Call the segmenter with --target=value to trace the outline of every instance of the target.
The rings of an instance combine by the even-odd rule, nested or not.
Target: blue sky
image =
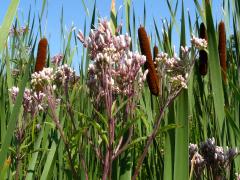
[[[66,32],[70,30],[73,23],[78,31],[78,29],[83,29],[85,18],[87,23],[88,28],[91,20],[91,15],[93,8],[94,4],[94,0],[85,0],[86,6],[89,12],[89,17],[83,7],[82,0],[47,0],[47,4],[46,9],[42,23],[46,37],[48,38],[50,49],[51,57],[61,51],[60,32],[60,19],[62,6],[64,11],[64,23]],[[170,14],[167,5],[166,0],[145,0],[147,13],[146,26],[148,32],[154,32],[153,18],[155,18],[158,25],[158,29],[161,31],[162,27],[161,18],[165,18],[170,19]],[[27,22],[27,17],[30,6],[32,11],[32,16],[40,14],[42,6],[42,0],[20,0],[18,11],[18,16],[20,20],[22,25]],[[109,19],[110,12],[111,0],[96,0],[97,13],[102,17],[105,17]],[[144,0],[132,0],[132,6],[135,10],[136,16],[137,27],[143,23],[143,18]],[[119,17],[118,21],[123,23],[124,28],[125,26],[125,9],[123,0],[116,0],[116,10],[118,11]],[[213,11],[215,16],[217,20],[223,19],[222,6],[219,0],[213,2]],[[191,18],[195,18],[195,13],[196,9],[193,0],[184,0],[185,7],[184,9],[186,14],[188,10],[191,14]],[[0,11],[0,22],[2,22],[5,13],[9,4],[10,0],[1,0],[0,2],[1,6]],[[179,43],[179,36],[175,26],[173,34],[173,42],[177,47]],[[179,0],[178,13],[176,20],[180,29],[181,5],[181,1]],[[80,56],[75,56],[73,63],[75,67],[79,64],[80,60]],[[176,0],[169,0],[174,4],[176,3]],[[81,47],[80,42],[77,46]]]

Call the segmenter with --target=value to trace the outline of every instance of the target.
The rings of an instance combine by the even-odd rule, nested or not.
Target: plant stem
[[[69,145],[66,138],[65,137],[64,132],[61,125],[60,124],[59,120],[55,112],[56,107],[55,106],[55,102],[54,98],[49,91],[47,91],[48,99],[48,104],[51,111],[51,115],[53,120],[54,121],[57,128],[63,141],[64,142],[67,153],[70,166],[71,170],[73,174],[74,179],[76,179],[77,180],[78,178],[77,174],[74,168],[73,161],[71,157],[71,153],[70,150]]]
[[[169,97],[163,108],[160,108],[160,113],[158,118],[154,125],[154,128],[150,136],[148,137],[147,142],[144,148],[143,152],[140,157],[139,157],[137,162],[137,166],[134,172],[134,174],[132,178],[134,180],[137,178],[139,172],[142,165],[143,161],[146,156],[148,152],[148,150],[153,141],[156,136],[160,126],[161,121],[163,117],[164,113],[165,110],[168,106],[178,95],[181,92],[182,88],[180,88],[175,94]]]
[[[109,158],[109,152],[108,149],[105,157],[104,166],[104,168],[102,180],[106,180],[107,178],[107,176],[109,168],[109,160],[108,162]]]

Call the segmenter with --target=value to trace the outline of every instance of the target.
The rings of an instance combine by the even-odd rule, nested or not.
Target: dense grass
[[[196,8],[196,21],[193,21],[191,15],[186,13],[184,3],[171,5],[170,1],[166,0],[172,18],[161,24],[163,28],[162,33],[158,28],[159,20],[152,19],[155,27],[149,34],[151,48],[156,44],[161,52],[165,52],[173,56],[175,46],[179,48],[186,45],[189,38],[194,31],[198,37],[199,26],[202,21],[206,25],[208,40],[208,63],[207,75],[203,76],[199,73],[199,63],[198,58],[190,57],[196,61],[189,76],[188,87],[176,93],[177,97],[172,99],[168,102],[167,82],[162,81],[162,94],[158,97],[151,95],[147,83],[133,100],[120,96],[114,99],[111,104],[110,110],[105,107],[103,102],[96,102],[96,97],[92,97],[91,91],[88,87],[88,67],[91,62],[89,55],[90,49],[77,48],[73,45],[80,43],[77,39],[77,32],[73,29],[65,34],[62,30],[63,56],[61,63],[71,65],[75,53],[81,54],[81,62],[79,68],[79,75],[75,75],[74,80],[69,87],[58,85],[53,97],[61,100],[57,106],[48,99],[47,104],[52,106],[34,116],[25,112],[22,103],[25,88],[31,88],[31,75],[34,71],[38,41],[43,37],[41,25],[35,32],[36,21],[41,22],[47,1],[43,1],[41,13],[38,18],[28,16],[26,27],[22,32],[18,31],[21,27],[19,19],[15,17],[18,4],[18,0],[12,0],[0,29],[0,154],[0,179],[101,179],[104,175],[116,179],[131,179],[138,167],[139,173],[137,177],[141,179],[197,179],[189,158],[189,143],[199,144],[214,136],[217,146],[236,148],[240,148],[240,98],[239,69],[240,51],[239,47],[240,39],[240,1],[223,0],[224,8],[224,19],[227,35],[227,45],[226,50],[227,58],[226,81],[224,80],[219,57],[218,47],[219,41],[218,22],[215,22],[210,2],[194,0]],[[124,0],[126,21],[122,24],[131,37],[131,49],[141,52],[136,29],[140,26],[136,21],[135,12],[130,0]],[[215,179],[222,177],[229,179],[237,179],[235,173],[240,174],[240,157],[236,156],[227,168],[215,172],[213,168],[207,166],[202,173],[201,179]],[[118,18],[114,1],[112,0],[109,19],[113,32],[117,32]],[[115,151],[120,144],[120,153],[109,162],[111,171],[105,174],[106,164],[105,156],[111,147]],[[91,27],[84,26],[83,33],[87,37],[90,29],[97,26],[96,5],[92,11]],[[9,91],[14,86],[19,86],[19,93],[14,104]],[[178,35],[173,33],[174,27],[180,32],[179,45],[173,43],[172,37]],[[111,139],[111,119],[117,119],[114,129],[114,139]],[[150,143],[145,157],[139,166],[139,159],[146,148],[147,141]],[[46,66],[56,68],[51,62],[50,49],[48,49],[47,61]],[[151,11],[144,6],[143,26],[145,24],[147,11]],[[176,16],[177,9],[181,9],[181,19],[178,23]],[[135,106],[128,115],[129,105]],[[228,27],[229,23],[233,24],[233,30]],[[14,26],[12,33],[8,32]],[[83,1],[84,9],[87,9]]]

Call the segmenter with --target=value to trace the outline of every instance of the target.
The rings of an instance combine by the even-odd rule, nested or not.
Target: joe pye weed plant
[[[138,104],[138,97],[147,75],[149,88],[152,93],[158,97],[160,116],[156,119],[153,130],[148,136],[146,144],[138,160],[133,179],[136,179],[149,147],[152,143],[159,129],[161,120],[163,118],[164,112],[169,105],[176,98],[183,88],[187,88],[188,76],[192,69],[199,49],[206,51],[207,43],[204,39],[199,39],[194,36],[192,38],[192,48],[181,47],[182,60],[174,53],[174,57],[169,57],[168,53],[160,52],[155,59],[155,66],[153,63],[150,47],[145,29],[142,27],[139,28],[139,39],[143,55],[130,51],[131,38],[127,35],[114,35],[111,30],[110,23],[104,19],[100,19],[97,28],[91,30],[89,37],[85,38],[80,30],[78,38],[89,51],[89,55],[92,62],[89,66],[88,71],[88,85],[92,97],[94,106],[100,111],[106,114],[107,122],[106,130],[108,135],[104,149],[102,157],[104,157],[103,161],[103,179],[112,178],[112,161],[125,150],[127,145],[131,142],[131,137],[133,132],[134,122],[131,122],[129,129],[127,140],[123,141],[123,136],[116,140],[119,134],[115,134],[115,127],[120,125],[124,127],[124,124],[129,123],[134,115],[134,110]],[[160,82],[167,82],[167,97],[163,97],[159,96],[160,88]],[[126,104],[123,109],[121,104],[126,99]],[[142,70],[142,66],[145,62],[146,71]],[[115,111],[120,105],[120,109],[116,114]],[[121,110],[123,117],[119,116]]]

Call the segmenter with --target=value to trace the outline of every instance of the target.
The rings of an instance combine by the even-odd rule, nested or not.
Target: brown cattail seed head
[[[150,45],[148,37],[144,27],[140,26],[140,27],[138,30],[138,34],[140,45],[141,50],[142,54],[146,56],[146,59],[145,68],[148,69],[147,80],[150,91],[152,94],[158,96],[160,92],[160,85],[158,75],[155,69],[154,63],[152,57]]]
[[[208,40],[207,35],[207,33],[204,23],[201,23],[200,26],[199,34],[199,38],[205,39],[207,41]]]
[[[206,51],[204,50],[200,50],[199,53],[199,73],[203,76],[205,76],[207,74],[208,64],[208,56]],[[205,39],[206,41],[208,40],[207,35],[207,33],[204,23],[201,23],[200,26],[199,34],[199,38]]]
[[[219,40],[218,49],[219,53],[220,63],[222,70],[222,75],[224,83],[226,83],[227,79],[226,74],[227,67],[226,66],[226,36],[225,25],[223,21],[222,20],[219,24],[218,28],[219,32]]]
[[[47,49],[48,42],[46,38],[42,38],[39,42],[38,47],[37,57],[35,67],[35,72],[37,72],[42,71],[45,66],[46,63]],[[42,91],[43,91],[43,88],[41,84],[37,84],[36,87],[35,86],[37,92]]]
[[[46,38],[42,38],[39,42],[38,46],[37,59],[36,58],[35,72],[39,72],[39,71],[43,70],[44,66],[45,67],[47,52],[47,48],[48,42]]]
[[[153,59],[155,62],[155,59],[157,56],[159,52],[158,49],[159,48],[155,45],[153,49]]]

